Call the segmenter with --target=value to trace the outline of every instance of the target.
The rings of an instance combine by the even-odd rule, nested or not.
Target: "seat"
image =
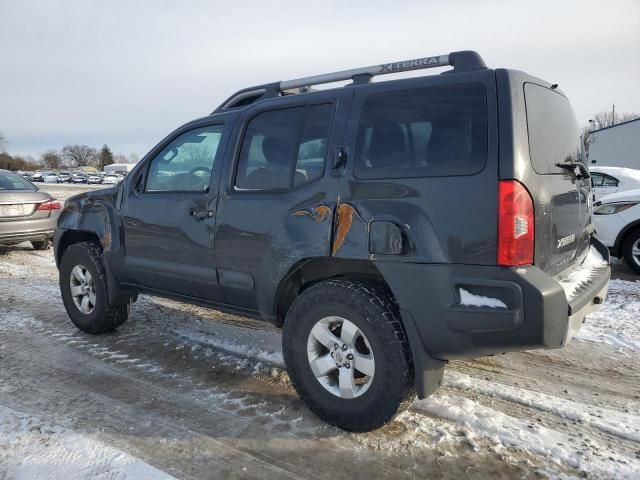
[[[243,188],[261,190],[267,190],[286,189],[290,188],[292,160],[287,153],[292,150],[286,139],[278,136],[273,136],[269,137],[265,137],[262,142],[262,152],[268,166],[258,168],[247,175],[241,186]],[[306,179],[303,173],[296,172],[296,184],[305,182]]]
[[[405,137],[403,129],[399,125],[388,122],[375,124],[371,138],[368,156],[369,162],[373,168],[384,168],[399,167],[406,161],[405,152]]]

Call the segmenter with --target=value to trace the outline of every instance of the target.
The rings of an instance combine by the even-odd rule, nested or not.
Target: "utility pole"
[[[615,125],[615,104],[613,104],[612,109],[612,126]]]

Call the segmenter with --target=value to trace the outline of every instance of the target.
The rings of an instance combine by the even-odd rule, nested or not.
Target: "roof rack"
[[[247,105],[263,98],[269,98],[286,94],[307,92],[311,86],[352,79],[354,83],[368,83],[373,76],[448,66],[454,66],[452,72],[457,72],[486,69],[486,65],[480,55],[474,51],[459,51],[442,55],[389,63],[323,74],[267,84],[246,88],[238,91],[219,106],[213,113],[217,113],[229,109]]]

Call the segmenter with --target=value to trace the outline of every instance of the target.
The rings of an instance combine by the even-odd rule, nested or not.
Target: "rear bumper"
[[[37,241],[40,240],[49,240],[53,238],[55,228],[60,214],[60,210],[54,210],[47,217],[38,219],[32,219],[9,221],[0,222],[0,244],[13,244],[31,240]]]
[[[585,276],[586,280],[576,288],[573,294],[566,292],[560,282],[535,266],[519,268],[444,264],[408,264],[377,262],[376,265],[393,291],[400,306],[403,320],[415,324],[419,339],[411,339],[412,352],[421,348],[430,358],[444,360],[477,357],[505,352],[562,347],[575,335],[588,314],[598,309],[606,296],[610,273],[609,265],[602,266]],[[475,295],[499,300],[506,308],[462,305],[460,288]],[[609,259],[608,250],[595,238],[592,244],[605,260]]]
[[[53,229],[49,230],[44,230],[38,231],[24,232],[9,234],[0,234],[0,244],[11,244],[20,243],[26,241],[31,241],[52,240],[54,235],[54,230]]]

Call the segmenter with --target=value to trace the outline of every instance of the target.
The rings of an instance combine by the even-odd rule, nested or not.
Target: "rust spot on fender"
[[[349,204],[344,203],[337,206],[336,220],[336,224],[333,247],[332,251],[332,255],[336,254],[343,244],[352,226],[354,217],[359,218],[355,209]]]
[[[101,243],[102,243],[103,251],[110,251],[112,246],[112,238],[110,229],[107,229],[104,233]]]
[[[312,218],[316,222],[320,223],[324,221],[331,216],[331,208],[325,205],[321,205],[310,210],[300,210],[293,213],[294,216],[308,216]]]

